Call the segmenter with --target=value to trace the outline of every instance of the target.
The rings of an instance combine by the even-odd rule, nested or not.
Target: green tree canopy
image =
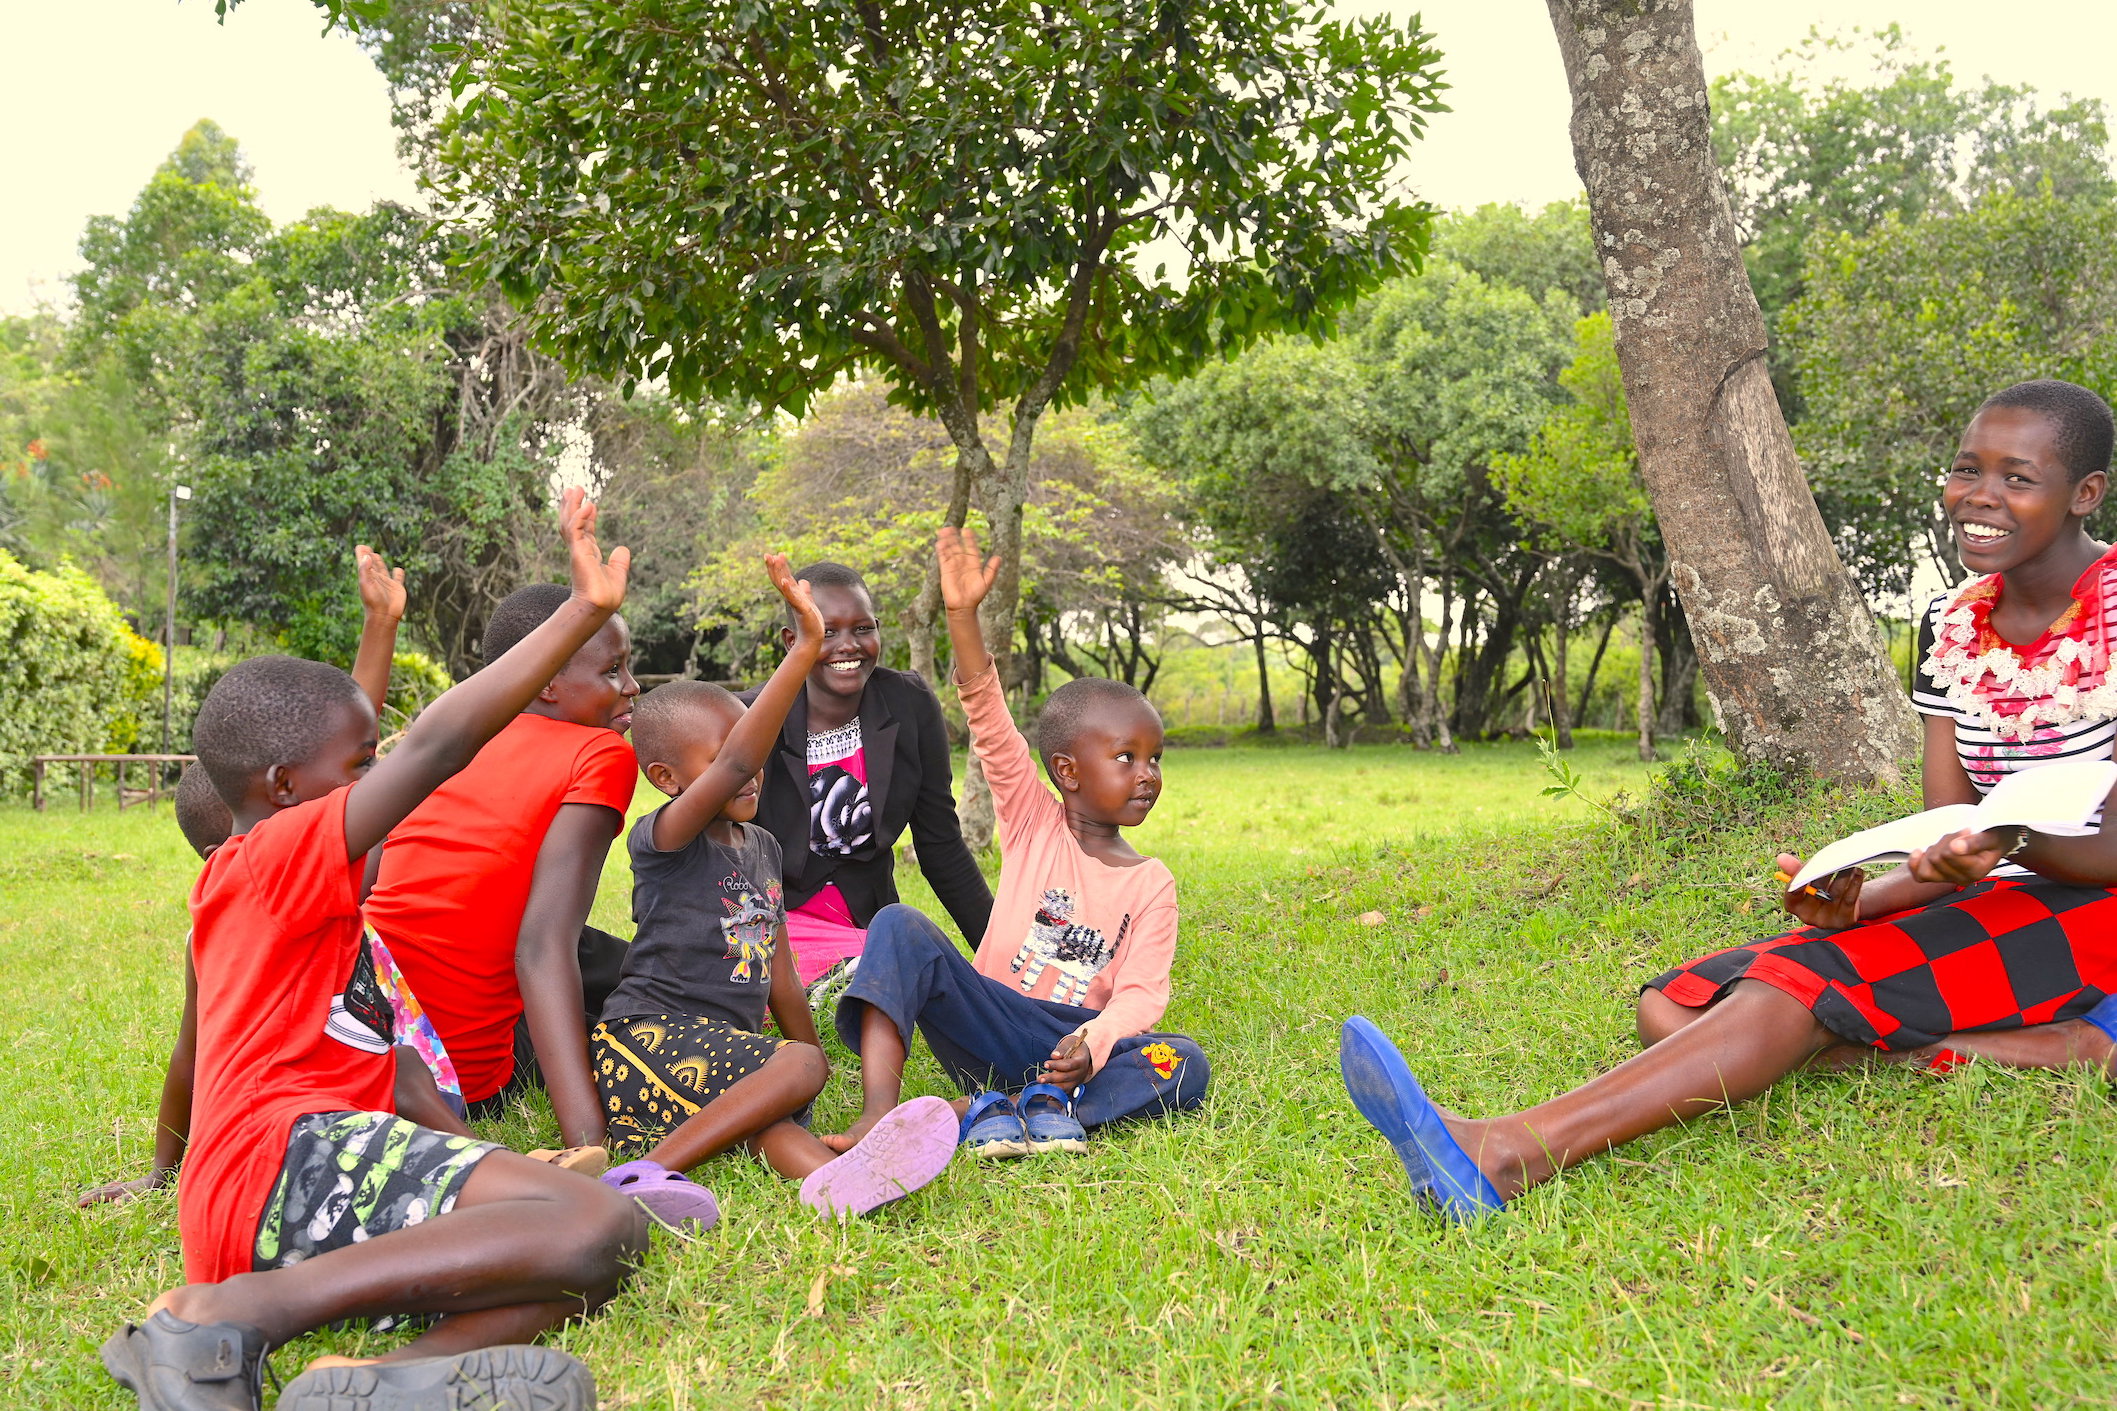
[[[1959,577],[1952,537],[1938,510],[1938,484],[1968,420],[1984,397],[2020,379],[2050,376],[2076,381],[2108,396],[2117,392],[2117,249],[2110,240],[2111,204],[2000,192],[1959,213],[1910,222],[1891,217],[1868,233],[1824,236],[1811,243],[1805,293],[1784,317],[1787,340],[1805,395],[1807,416],[1794,429],[1809,477],[1845,559],[1871,594],[1902,594],[1919,557],[1930,557]]]
[[[1713,80],[1710,91],[1713,137],[1760,305],[1772,317],[1801,292],[1804,241],[1815,231],[1863,233],[1891,214],[1906,220],[1965,207],[1996,191],[2032,194],[2047,185],[2062,198],[2107,199],[2113,189],[2108,160],[2106,118],[2099,100],[2064,97],[2047,107],[2030,88],[1997,83],[1961,84],[1948,61],[1919,54],[1896,25],[1872,34],[1830,37],[1814,30],[1768,74],[1733,73]],[[1863,82],[1809,77],[1863,47],[1870,51],[1872,78]]]
[[[1439,99],[1433,52],[1417,27],[1380,18],[1336,20],[1321,0],[1179,0],[1151,6],[1069,3],[754,5],[740,0],[487,0],[455,76],[460,102],[436,151],[438,184],[473,231],[475,264],[520,303],[538,336],[572,366],[623,383],[664,382],[674,394],[797,411],[841,374],[875,372],[904,405],[937,417],[958,452],[947,519],[983,510],[1007,565],[985,623],[1004,661],[1012,632],[1021,521],[1038,418],[1047,410],[1189,368],[1283,326],[1327,329],[1333,314],[1388,275],[1417,267],[1430,213],[1398,191],[1398,165]],[[989,449],[984,414],[1004,410],[1005,452]]]

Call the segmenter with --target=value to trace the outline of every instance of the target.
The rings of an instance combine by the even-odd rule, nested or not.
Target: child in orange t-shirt
[[[379,764],[373,704],[342,670],[288,657],[260,657],[233,667],[210,691],[194,731],[198,755],[232,816],[233,836],[210,858],[191,895],[198,1002],[196,1089],[179,1212],[187,1280],[104,1344],[105,1366],[149,1408],[257,1408],[264,1352],[304,1332],[344,1318],[413,1313],[439,1315],[418,1339],[371,1362],[315,1366],[284,1389],[282,1405],[393,1405],[443,1384],[500,1403],[593,1397],[587,1370],[557,1350],[514,1346],[610,1298],[645,1247],[647,1225],[636,1203],[585,1177],[463,1137],[425,1129],[395,1115],[388,1012],[363,935],[359,891],[367,852],[442,781],[465,765],[604,624],[622,600],[630,556],[619,548],[605,564],[593,535],[594,507],[569,490],[561,517],[575,584],[569,603],[503,658],[432,703]]]
[[[378,957],[378,972],[394,1012],[398,1057],[397,1111],[427,1126],[468,1136],[459,1087],[452,1064],[417,1001],[384,951]],[[166,1186],[175,1175],[188,1141],[193,1089],[197,1015],[196,981],[187,936],[184,965],[185,998],[158,1108],[152,1167],[147,1176],[105,1183],[81,1194],[79,1206],[121,1202]],[[391,570],[382,556],[364,544],[355,546],[356,572],[364,613],[363,630],[351,675],[380,716],[387,695],[397,630],[406,602],[402,568]],[[203,863],[227,840],[233,817],[202,767],[193,763],[181,773],[174,795],[174,815],[180,830]]]
[[[498,1117],[508,1097],[534,1079],[546,1086],[566,1147],[594,1147],[605,1139],[600,1100],[588,1065],[582,958],[599,944],[622,953],[622,944],[585,925],[607,854],[633,798],[639,767],[625,737],[638,687],[629,670],[630,638],[624,619],[614,614],[463,771],[442,785],[390,833],[367,905],[367,918],[397,960],[452,1056],[472,1117]],[[518,590],[496,607],[483,633],[483,658],[495,661],[567,602],[564,586],[538,583]]]
[[[976,1156],[1085,1151],[1085,1127],[1197,1106],[1207,1093],[1210,1066],[1198,1044],[1180,1035],[1154,1032],[1167,1007],[1177,926],[1176,889],[1166,865],[1136,853],[1119,831],[1142,823],[1160,795],[1163,729],[1142,693],[1120,682],[1082,677],[1052,693],[1038,725],[1038,745],[1057,796],[1040,783],[1030,747],[1010,718],[975,614],[997,576],[999,559],[982,564],[971,532],[943,529],[939,541],[940,574],[961,697],[999,822],[1002,865],[990,923],[972,963],[930,921],[908,906],[886,906],[870,924],[861,961],[835,1012],[840,1037],[862,1058],[863,1113],[836,1143],[851,1149],[898,1103],[904,1059],[915,1025],[962,1090],[960,1141]]]

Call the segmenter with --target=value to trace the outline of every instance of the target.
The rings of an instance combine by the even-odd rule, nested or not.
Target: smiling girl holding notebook
[[[1459,1218],[1495,1208],[1558,1171],[1641,1135],[1760,1093],[1794,1069],[1881,1055],[1942,1069],[1973,1057],[2018,1067],[2113,1066],[2117,981],[2117,835],[2104,831],[2099,809],[2086,836],[2059,837],[2012,827],[1954,832],[1874,880],[1853,866],[1783,897],[1800,929],[1693,960],[1650,981],[1640,999],[1638,1025],[1646,1051],[1570,1092],[1526,1111],[1478,1121],[1458,1117],[1428,1102],[1395,1047],[1365,1018],[1348,1020],[1340,1055],[1352,1101],[1393,1143],[1419,1195]],[[2110,408],[2092,391],[2043,379],[2015,385],[1989,399],[1971,422],[1945,478],[1942,503],[1972,582],[1937,598],[1925,616],[1914,704],[1925,719],[1923,786],[1927,807],[1974,803],[2011,774],[2060,761],[2110,759],[2117,734],[2117,553],[2089,537],[2085,525],[2106,494],[2114,430]],[[1782,855],[1780,868],[1798,874],[1801,860]]]

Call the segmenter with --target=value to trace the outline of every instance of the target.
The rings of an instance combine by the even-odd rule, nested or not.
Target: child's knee
[[[917,909],[902,903],[891,903],[878,910],[868,924],[860,964],[865,968],[878,951],[904,950],[916,952],[947,946],[948,942],[933,922]]]
[[[637,1201],[598,1181],[582,1180],[570,1195],[574,1208],[567,1212],[564,1227],[576,1233],[580,1281],[588,1307],[595,1307],[616,1293],[649,1248],[650,1220]]]
[[[782,1075],[789,1088],[800,1095],[803,1102],[811,1101],[822,1092],[827,1085],[830,1071],[828,1062],[821,1048],[805,1042],[790,1042],[781,1046],[768,1061],[768,1067]]]
[[[1670,999],[1658,990],[1649,988],[1641,990],[1636,1007],[1636,1032],[1642,1048],[1653,1046],[1685,1026],[1694,1016],[1692,1011]]]
[[[1175,1076],[1175,1090],[1166,1098],[1169,1106],[1181,1109],[1195,1107],[1204,1101],[1211,1082],[1211,1064],[1201,1046],[1189,1038],[1175,1037],[1165,1041],[1180,1059]]]

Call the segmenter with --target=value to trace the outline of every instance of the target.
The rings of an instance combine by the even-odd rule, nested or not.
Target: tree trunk
[[[1259,681],[1259,691],[1256,730],[1262,734],[1275,733],[1276,728],[1272,699],[1263,618],[1258,616],[1255,620],[1252,636]]]
[[[1549,708],[1554,731],[1556,749],[1567,750],[1574,748],[1567,679],[1570,608],[1572,604],[1572,583],[1568,578],[1564,598],[1554,616],[1554,644]]]
[[[1698,670],[1697,649],[1680,603],[1666,585],[1656,594],[1656,647],[1660,657],[1658,734],[1667,739],[1698,728],[1701,723],[1696,709],[1694,686]]]
[[[1574,714],[1574,725],[1586,729],[1586,713],[1592,706],[1594,685],[1619,615],[1618,610],[1613,606],[1606,617]]]
[[[1801,474],[1768,374],[1764,324],[1744,269],[1710,139],[1705,83],[1689,0],[1547,0],[1573,96],[1572,139],[1601,259],[1640,466],[1727,741],[1740,756],[1809,774],[1861,782],[1898,779],[1917,745],[1911,712],[1881,647],[1874,620],[1835,550]]]
[[[1654,640],[1648,613],[1643,602],[1639,627],[1639,647],[1640,653],[1637,692],[1638,757],[1645,762],[1654,762],[1658,757],[1655,747],[1655,712],[1653,670]]]

